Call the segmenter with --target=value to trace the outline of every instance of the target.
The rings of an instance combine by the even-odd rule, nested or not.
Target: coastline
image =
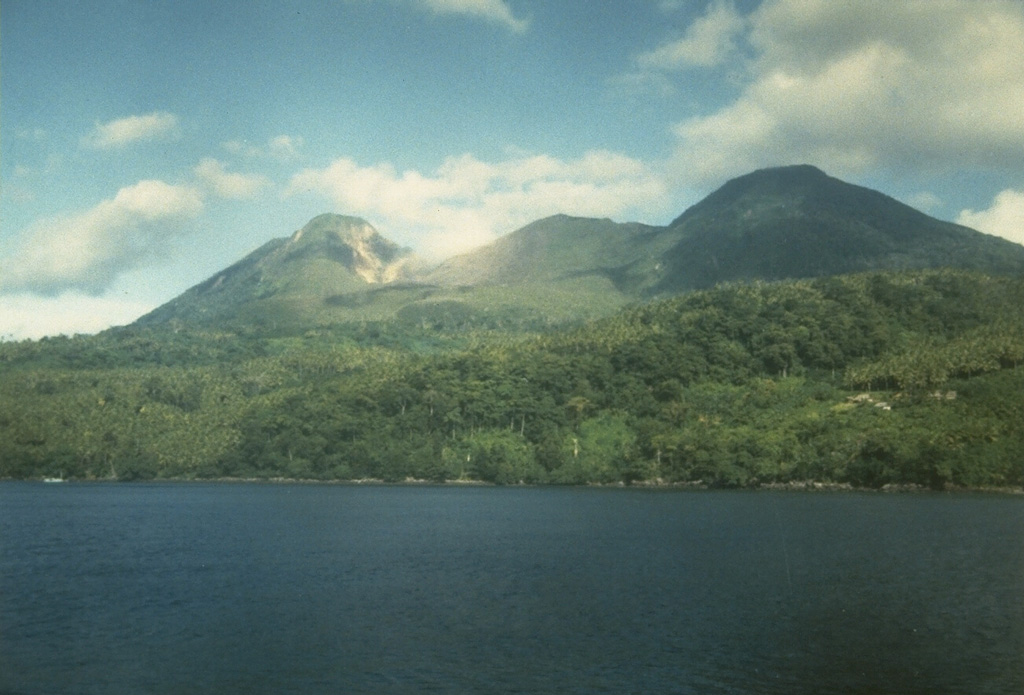
[[[571,484],[529,483],[498,484],[486,481],[463,479],[441,481],[411,478],[395,481],[373,478],[351,479],[324,479],[271,477],[267,478],[247,477],[187,478],[182,477],[123,480],[108,478],[83,479],[65,478],[62,483],[159,483],[178,484],[201,483],[224,483],[359,486],[420,487],[442,487],[573,488],[591,488],[649,490],[708,491],[765,491],[788,492],[911,494],[934,493],[959,494],[976,493],[1024,496],[1024,487],[965,487],[947,486],[941,490],[917,484],[887,484],[879,488],[860,487],[847,483],[811,480],[763,483],[754,486],[714,487],[701,481],[668,482],[660,480],[635,481],[628,484],[624,482]],[[48,482],[43,478],[0,478],[0,482]]]

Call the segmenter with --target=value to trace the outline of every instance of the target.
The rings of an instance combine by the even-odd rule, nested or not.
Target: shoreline
[[[195,478],[170,477],[146,479],[124,480],[108,478],[85,479],[69,478],[60,481],[66,483],[161,483],[178,484],[201,483],[224,483],[314,485],[416,487],[589,488],[651,490],[728,491],[773,491],[780,492],[909,494],[936,493],[957,494],[976,493],[1024,496],[1024,487],[962,487],[948,486],[942,489],[934,489],[918,484],[886,484],[879,488],[858,487],[851,484],[813,480],[763,483],[753,486],[744,486],[728,488],[716,488],[700,481],[665,482],[660,480],[606,483],[560,484],[543,483],[539,484],[526,483],[500,484],[477,480],[451,480],[439,481],[411,478],[395,481],[371,478],[355,479],[317,479],[274,477],[268,478],[242,477]],[[44,478],[0,478],[0,482],[49,482]]]

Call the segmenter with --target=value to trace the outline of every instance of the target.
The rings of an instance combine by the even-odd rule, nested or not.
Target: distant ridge
[[[624,255],[631,256],[637,240],[659,229],[638,223],[616,223],[609,219],[595,219],[558,214],[535,221],[478,250],[449,259],[425,276],[426,280],[445,285],[520,284],[525,282],[558,281],[590,274],[601,274],[620,267]]]
[[[481,248],[450,259],[430,269],[410,252],[383,237],[362,218],[331,214],[318,215],[288,238],[277,238],[137,321],[141,325],[177,324],[250,326],[292,332],[319,325],[396,318],[440,325],[480,321],[499,326],[507,315],[544,322],[589,318],[610,313],[625,304],[730,282],[816,277],[874,270],[898,270],[948,267],[1000,274],[1024,274],[1024,246],[929,216],[882,193],[843,182],[808,164],[764,169],[731,180],[663,227],[557,214],[537,220]]]

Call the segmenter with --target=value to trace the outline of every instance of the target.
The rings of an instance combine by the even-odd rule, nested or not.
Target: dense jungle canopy
[[[869,273],[808,280],[728,285],[628,308],[608,318],[552,329],[515,319],[482,322],[449,306],[411,319],[323,326],[292,336],[134,325],[89,336],[0,344],[0,477],[91,479],[257,479],[482,481],[496,483],[685,483],[712,486],[750,486],[815,481],[863,486],[1020,487],[1024,480],[1024,280],[962,270]]]

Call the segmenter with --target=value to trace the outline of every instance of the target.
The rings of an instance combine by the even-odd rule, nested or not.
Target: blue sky
[[[1024,4],[1016,0],[735,0],[148,0],[2,0],[0,21],[0,339],[95,331],[131,321],[273,238],[284,236],[326,211],[363,216],[385,235],[434,259],[467,250],[556,212],[664,224],[730,178],[761,167],[807,162],[848,181],[881,190],[936,216],[1024,243]]]

